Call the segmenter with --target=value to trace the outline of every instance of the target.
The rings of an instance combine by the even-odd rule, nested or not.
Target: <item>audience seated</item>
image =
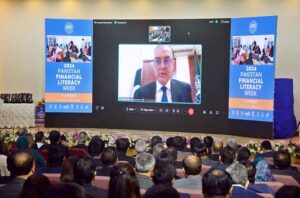
[[[79,185],[75,183],[68,182],[66,183],[60,183],[52,185],[51,185],[49,189],[46,193],[45,198],[64,198],[68,197],[77,198],[85,198],[85,192],[83,188]]]
[[[160,143],[164,143],[162,142],[162,138],[161,137],[156,135],[157,136],[153,136],[150,141],[150,147],[153,148],[156,144]]]
[[[235,151],[232,147],[228,146],[227,146],[222,149],[220,154],[221,158],[221,163],[216,166],[218,168],[224,170],[234,162],[236,156],[236,152]]]
[[[116,154],[115,149],[114,147],[107,147],[103,149],[101,158],[102,162],[102,167],[97,169],[97,176],[108,176],[110,175],[110,171],[112,167],[116,164],[118,159]]]
[[[45,143],[45,139],[44,132],[42,131],[38,131],[35,135],[35,143],[38,149],[40,149]]]
[[[226,145],[227,146],[228,146],[232,148],[236,151],[237,151],[238,147],[237,141],[235,139],[231,138],[229,138],[228,140],[227,138]]]
[[[212,147],[214,140],[211,136],[206,136],[205,138],[204,136],[203,142],[206,146],[208,155],[211,155],[212,153]]]
[[[250,190],[256,193],[268,193],[274,195],[275,193],[275,191],[269,186],[265,184],[257,184],[255,183],[256,173],[256,168],[254,164],[255,163],[249,162],[246,163],[245,166],[247,170],[248,180],[249,181],[248,190]]]
[[[294,186],[285,185],[283,186],[276,192],[275,197],[276,198],[296,198],[300,197],[300,187]]]
[[[0,178],[0,183],[4,182],[5,178],[3,177],[7,177],[10,176],[10,173],[7,168],[7,161],[8,149],[6,144],[2,141],[0,141],[0,176],[1,180]]]
[[[29,139],[31,139],[31,137],[27,135],[22,135],[24,136],[20,136],[16,142],[17,149],[19,150],[23,150],[29,152],[34,157],[38,167],[44,167],[46,165],[46,161],[45,160],[40,154],[37,150],[34,149],[29,147]],[[33,141],[32,139],[31,141]]]
[[[201,140],[197,137],[192,137],[190,140],[190,146],[191,152],[194,152],[194,146],[197,142],[201,142]]]
[[[271,170],[272,174],[285,175],[287,175],[292,176],[300,185],[300,172],[297,171],[297,169],[291,166],[291,158],[289,152],[286,150],[278,150],[280,151],[276,151],[273,156],[274,166],[271,166]]]
[[[111,169],[110,176],[108,198],[133,198],[131,197],[137,198],[141,198],[141,194],[140,192],[138,180],[137,180],[135,171],[134,170],[131,165],[127,164],[117,164]]]
[[[140,186],[140,188],[148,190],[153,184],[152,178],[153,171],[155,164],[155,159],[153,155],[148,153],[144,153],[146,152],[138,154],[135,158],[135,165],[137,173],[137,179]]]
[[[173,144],[174,138],[175,137],[168,137],[166,140],[166,146],[168,147],[172,147],[170,146],[174,147],[174,142]]]
[[[80,132],[78,138],[77,145],[76,145],[72,148],[78,148],[86,150],[88,153],[88,145],[87,147],[86,143],[88,140],[88,136],[86,132],[85,131],[81,131],[83,132]]]
[[[176,171],[174,166],[170,164],[168,165],[167,165],[156,167],[155,168],[153,172],[153,177],[152,179],[154,184],[157,185],[162,185],[170,187],[172,187],[173,183],[175,179]]]
[[[95,178],[97,165],[95,161],[90,157],[86,156],[88,157],[83,157],[76,162],[74,166],[74,181],[83,187],[85,191],[85,197],[107,197],[107,191],[103,189],[95,187],[92,184]]]
[[[79,157],[77,156],[71,156],[66,160],[65,160],[63,164],[61,173],[60,177],[60,181],[63,182],[73,182],[74,180],[74,166],[77,161],[78,161]]]
[[[212,154],[208,156],[210,159],[215,161],[219,162],[220,158],[220,153],[223,148],[223,143],[224,142],[215,140],[213,143],[212,148]]]
[[[231,196],[233,198],[239,198],[243,197],[244,198],[248,197],[250,198],[261,197],[254,192],[250,190],[247,189],[247,188],[249,184],[247,170],[245,166],[237,162],[232,164],[225,170],[231,175],[231,176],[233,183],[232,187]]]
[[[70,155],[69,154],[68,152],[68,148],[60,143],[61,136],[59,131],[54,130],[52,131],[51,131],[49,135],[50,143],[51,144],[45,144],[39,148],[41,149],[39,150],[48,149],[54,147],[62,151],[65,155],[66,156]]]
[[[261,144],[261,148],[263,149],[263,153],[255,155],[257,156],[255,157],[260,157],[258,156],[269,158],[273,157],[273,153],[274,153],[272,150],[272,146],[270,141],[268,140],[264,140]]]
[[[217,165],[219,163],[208,158],[208,154],[206,144],[199,142],[194,145],[194,151],[197,157],[198,156],[201,160],[203,165],[212,166],[212,167]]]
[[[186,178],[184,178],[176,180],[175,181],[173,185],[174,188],[184,188],[201,189],[202,187],[202,179],[200,175],[201,170],[202,166],[201,161],[198,157],[193,155],[188,155],[183,161],[184,172],[186,176]]]
[[[155,185],[148,190],[147,191],[143,197],[144,198],[180,198],[180,194],[177,191],[177,190],[172,187],[167,187],[160,185]]]
[[[0,193],[1,197],[18,197],[22,190],[24,182],[25,182],[28,177],[32,176],[35,172],[35,162],[34,158],[28,151],[20,150],[8,156],[7,161],[7,166],[12,178],[11,181],[4,186],[0,187]]]
[[[161,143],[156,144],[153,148],[153,154],[156,159],[157,157],[160,153],[161,151],[165,149],[163,144]]]
[[[175,136],[173,140],[173,146],[175,147],[178,152],[178,157],[177,155],[178,161],[182,161],[187,155],[191,155],[192,153],[189,151],[187,151],[186,146],[186,142],[185,138],[184,138],[180,136]]]
[[[203,175],[202,182],[202,191],[205,198],[210,198],[214,197],[223,198],[229,197],[230,193],[230,190],[232,186],[232,180],[230,175],[225,171],[221,169],[212,168],[207,172]]]
[[[275,181],[275,179],[273,175],[269,166],[269,165],[266,160],[265,161],[263,157],[262,160],[259,161],[256,165],[256,170],[255,181]],[[256,159],[258,159],[257,157]]]
[[[89,141],[88,149],[88,153],[92,156],[96,163],[98,168],[99,167],[102,166],[101,155],[102,152],[104,148],[105,144],[103,140],[98,136],[93,136],[90,142]]]
[[[137,153],[141,153],[146,151],[147,147],[147,145],[145,141],[146,140],[140,139],[135,143],[135,151],[136,149]]]
[[[133,167],[135,164],[134,159],[132,157],[128,157],[126,154],[127,151],[129,147],[130,143],[128,139],[129,138],[120,138],[116,140],[117,156],[119,161],[126,161],[132,165]]]
[[[242,147],[238,149],[237,154],[237,161],[242,164],[244,165],[248,162],[249,162],[250,157],[251,155],[250,150],[246,147]]]
[[[50,187],[50,183],[49,179],[45,176],[44,175],[40,175],[38,176],[31,176],[25,181],[21,192],[19,196],[21,198],[33,198],[44,197],[46,192],[47,192]]]
[[[166,150],[167,152],[172,158],[174,162],[175,167],[178,169],[179,169],[183,168],[182,163],[182,161],[177,161],[178,152],[177,151],[175,147],[168,147]]]

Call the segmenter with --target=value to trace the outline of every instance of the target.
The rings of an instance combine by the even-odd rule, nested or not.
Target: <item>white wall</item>
[[[300,52],[300,0],[147,0],[108,0],[104,1],[90,0],[68,0],[0,0],[0,92],[30,92],[34,93],[34,98],[38,99],[42,98],[44,91],[44,18],[67,18],[90,19],[111,19],[115,18],[120,19],[124,18],[131,19],[153,19],[192,18],[237,17],[278,15],[278,30],[276,78],[294,78],[294,84],[295,110],[298,121],[300,118]]]

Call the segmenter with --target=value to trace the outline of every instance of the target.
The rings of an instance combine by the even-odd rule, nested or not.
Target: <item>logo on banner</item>
[[[253,34],[257,31],[258,25],[258,24],[255,20],[251,20],[253,21],[250,21],[249,26],[249,32]]]
[[[68,34],[72,34],[73,32],[74,27],[72,23],[71,22],[67,22],[64,27],[65,32]]]

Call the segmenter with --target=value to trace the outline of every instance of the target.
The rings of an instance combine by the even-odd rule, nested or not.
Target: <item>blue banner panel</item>
[[[228,118],[233,119],[249,120],[258,121],[273,122],[274,100],[274,74],[276,58],[275,57],[276,36],[277,26],[277,16],[271,16],[269,17],[257,17],[232,19],[231,34],[230,72],[229,93],[229,109]]]
[[[92,113],[92,108],[93,60],[92,54],[93,38],[93,20],[57,19],[45,19],[45,66],[46,70],[45,75],[45,106],[46,112],[73,112]],[[76,108],[75,108],[79,103],[83,103]]]

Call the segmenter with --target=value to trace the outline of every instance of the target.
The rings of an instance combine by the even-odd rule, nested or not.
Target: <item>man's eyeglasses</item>
[[[162,64],[162,62],[165,66],[169,66],[173,61],[173,59],[169,57],[165,58],[155,58],[153,61],[154,66],[157,66]]]

